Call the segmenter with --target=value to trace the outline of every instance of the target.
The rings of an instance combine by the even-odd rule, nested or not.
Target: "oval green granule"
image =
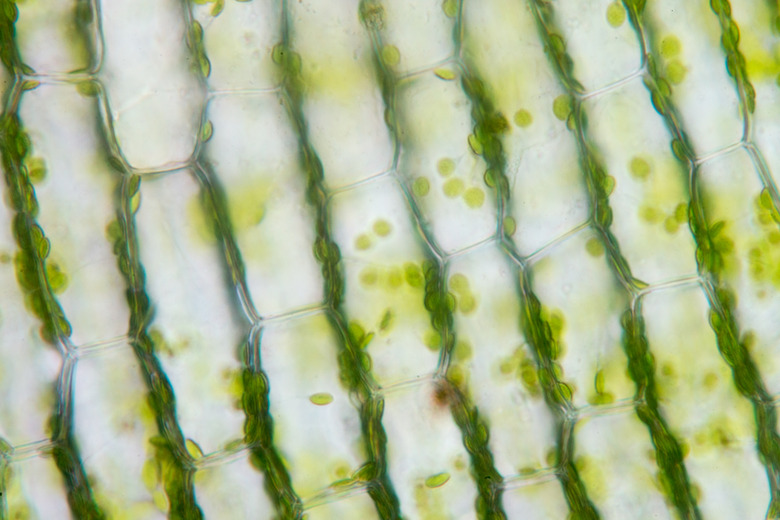
[[[628,170],[634,178],[641,180],[646,179],[650,174],[650,163],[646,160],[641,157],[632,157],[628,164]]]
[[[82,95],[88,97],[94,97],[100,92],[100,88],[97,82],[89,80],[85,81],[78,82],[76,87],[78,92]]]
[[[625,10],[622,5],[619,1],[615,1],[610,4],[607,8],[606,15],[607,20],[610,25],[615,28],[620,27],[624,23],[626,18],[626,14]]]
[[[602,182],[602,186],[606,194],[606,195],[610,195],[614,190],[616,183],[615,179],[612,175],[608,175],[603,178]]]
[[[668,233],[673,234],[677,232],[680,226],[680,222],[676,219],[674,215],[667,217],[664,221],[664,228]]]
[[[327,405],[333,402],[334,398],[332,394],[324,392],[320,392],[322,393],[318,393],[312,394],[309,398],[310,402],[318,406],[322,406]]]
[[[454,292],[459,293],[468,292],[470,285],[467,277],[460,273],[455,273],[450,277],[449,282],[451,288]]]
[[[678,38],[674,35],[668,35],[661,40],[660,48],[660,52],[662,57],[667,59],[672,58],[680,54],[681,48],[681,44]]]
[[[448,177],[450,175],[454,172],[456,167],[455,163],[452,159],[448,158],[441,158],[437,163],[437,170],[440,175],[444,177]]]
[[[412,287],[419,288],[423,286],[424,282],[424,277],[422,271],[418,265],[412,262],[408,262],[404,264],[404,276],[407,284]]]
[[[413,182],[412,190],[416,196],[420,197],[424,197],[429,193],[430,189],[430,183],[428,179],[424,177],[419,177]]]
[[[400,268],[396,267],[392,267],[389,272],[387,278],[387,284],[389,288],[394,289],[399,288],[403,284],[404,278],[404,273]]]
[[[215,0],[214,5],[211,10],[210,14],[213,18],[214,17],[218,16],[224,9],[225,4],[225,0]]]
[[[572,101],[570,96],[566,94],[562,94],[554,99],[552,109],[553,107],[553,112],[556,118],[564,122],[568,117],[572,110]]]
[[[465,188],[465,185],[462,179],[456,178],[452,178],[445,182],[443,186],[443,192],[446,196],[450,198],[454,198],[460,196],[463,192]]]
[[[278,44],[273,47],[271,55],[273,62],[278,65],[282,65],[284,63],[286,54],[287,51],[283,45]]]
[[[604,373],[602,368],[596,372],[594,379],[594,387],[595,391],[599,394],[604,393],[605,385],[605,378]]]
[[[674,85],[677,85],[683,82],[687,73],[687,68],[678,60],[672,60],[667,64],[666,71],[666,76],[670,83]]]
[[[378,280],[378,274],[376,269],[372,267],[367,267],[362,270],[359,276],[360,283],[365,286],[372,286],[376,284]]]
[[[473,352],[471,344],[465,340],[458,340],[454,350],[453,357],[455,361],[466,361],[472,357]]]
[[[682,161],[687,160],[690,155],[690,151],[681,139],[676,138],[672,140],[671,147],[672,151],[676,158]]]
[[[679,203],[675,209],[674,216],[678,223],[683,224],[688,220],[688,207],[687,203]]]
[[[465,315],[472,313],[477,307],[477,302],[474,296],[470,293],[462,294],[458,299],[458,308],[461,313]]]
[[[491,188],[494,188],[496,184],[495,183],[495,174],[493,170],[489,168],[485,171],[485,172],[483,176],[484,181],[487,186]]]
[[[477,155],[481,155],[484,152],[482,144],[479,140],[473,133],[468,136],[468,143],[473,152]]]
[[[40,81],[36,80],[24,80],[21,86],[22,90],[26,91],[33,90],[38,87],[41,83]]]
[[[425,481],[425,486],[429,488],[437,488],[442,486],[448,482],[450,478],[450,474],[446,472],[442,472],[428,477]]]
[[[565,326],[565,317],[559,309],[552,309],[549,313],[548,321],[552,331],[555,335],[559,335],[563,330]]]
[[[470,208],[475,209],[480,207],[484,204],[485,198],[485,194],[483,190],[477,187],[471,187],[465,191],[463,197],[466,203]]]
[[[396,46],[392,45],[385,45],[382,49],[381,54],[382,60],[386,65],[391,66],[395,66],[399,64],[401,56],[399,50]]]
[[[62,293],[68,287],[68,278],[66,274],[56,262],[50,260],[46,262],[46,268],[45,268],[47,280],[52,291],[56,294]]]
[[[392,225],[388,221],[383,219],[378,219],[380,220],[375,221],[373,225],[373,230],[375,234],[381,237],[385,237],[389,235],[392,231]]]
[[[641,219],[649,223],[656,223],[660,221],[663,217],[659,210],[657,208],[650,206],[644,205],[639,207],[639,215]]]
[[[517,364],[516,360],[512,357],[502,360],[499,364],[499,369],[500,373],[504,375],[508,375],[514,372]]]
[[[449,81],[454,80],[456,76],[455,72],[450,69],[446,68],[438,68],[434,70],[434,74],[441,79]]]
[[[643,180],[647,178],[651,172],[651,168],[649,162],[643,158],[638,156],[635,156],[630,160],[629,165],[629,170],[632,176],[640,180]]]
[[[424,334],[423,338],[423,342],[426,347],[432,351],[436,351],[440,349],[441,345],[441,335],[434,330],[430,329]]]
[[[516,228],[516,220],[512,217],[505,217],[503,221],[503,228],[505,236],[511,236],[515,234]]]
[[[202,142],[206,142],[212,137],[213,133],[213,125],[211,121],[207,120],[202,127],[201,132],[200,138]]]
[[[379,331],[385,331],[390,328],[393,322],[394,318],[394,314],[391,308],[385,309],[385,311],[379,325]]]
[[[514,122],[518,127],[525,128],[529,127],[533,122],[533,116],[528,110],[524,109],[520,109],[515,113],[514,118]]]
[[[760,206],[766,209],[773,209],[773,203],[771,198],[771,194],[767,188],[763,188],[758,198],[758,203],[759,201]]]
[[[446,16],[453,18],[457,16],[458,12],[458,0],[444,0],[442,3],[442,8]]]
[[[603,255],[605,250],[603,245],[599,239],[592,237],[586,241],[586,249],[589,255],[593,257],[599,257]]]
[[[185,446],[189,454],[195,459],[199,459],[204,455],[202,450],[198,444],[191,439],[186,439]]]
[[[25,163],[30,181],[35,185],[45,179],[47,172],[45,161],[39,157],[32,157],[27,159]]]
[[[355,241],[355,245],[356,249],[361,250],[366,250],[370,248],[372,244],[371,240],[369,236],[365,234],[362,234],[357,237]]]

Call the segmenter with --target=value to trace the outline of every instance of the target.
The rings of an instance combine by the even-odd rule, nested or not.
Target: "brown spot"
[[[457,391],[450,382],[445,379],[436,382],[431,398],[435,408],[440,411],[444,411],[448,409],[458,401]]]

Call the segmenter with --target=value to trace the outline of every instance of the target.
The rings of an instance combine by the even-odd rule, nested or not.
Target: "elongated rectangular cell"
[[[20,113],[32,138],[34,155],[27,160],[28,169],[37,181],[36,194],[40,208],[38,221],[51,243],[47,267],[48,282],[63,308],[73,330],[71,341],[76,346],[102,343],[120,338],[126,334],[129,314],[124,292],[124,283],[106,230],[116,217],[114,197],[120,178],[117,172],[108,167],[104,149],[97,133],[100,129],[95,99],[82,95],[73,85],[41,86],[25,94]],[[81,200],[89,200],[89,204],[81,204]]]
[[[369,339],[366,349],[373,361],[374,373],[380,385],[396,383],[431,373],[435,370],[438,357],[436,334],[430,323],[430,317],[424,306],[424,277],[425,247],[415,230],[399,185],[389,176],[355,189],[340,193],[331,199],[331,209],[333,217],[333,237],[340,247],[345,276],[344,311],[349,322],[359,327]]]
[[[136,218],[141,261],[146,273],[146,289],[155,311],[149,330],[161,363],[177,394],[177,412],[184,435],[194,441],[205,454],[218,450],[226,443],[243,436],[244,415],[240,410],[240,386],[234,382],[240,377],[239,347],[249,329],[233,288],[226,283],[224,260],[219,247],[203,240],[192,222],[195,218],[205,219],[201,205],[201,188],[189,171],[185,170],[143,181],[140,190],[140,205]]]
[[[168,510],[165,494],[153,456],[153,447],[149,440],[158,433],[154,416],[147,402],[148,393],[136,358],[130,345],[124,346],[79,359],[74,382],[74,428],[84,465],[100,505],[112,517],[150,518],[164,516]]]
[[[360,418],[339,378],[339,359],[340,347],[337,334],[323,313],[311,316],[271,323],[263,328],[260,347],[263,367],[270,383],[270,410],[274,418],[274,432],[277,448],[288,465],[294,489],[303,500],[314,496],[335,482],[350,477],[365,462],[362,450]]]
[[[453,79],[444,79],[428,71],[404,81],[398,88],[398,119],[403,138],[398,170],[400,176],[411,189],[415,201],[419,206],[437,244],[446,253],[456,252],[495,235],[497,229],[495,200],[484,181],[486,165],[470,148],[468,139],[472,131],[471,112],[468,99],[460,88],[456,69],[448,69],[453,75]]]
[[[563,371],[563,380],[572,388],[573,404],[578,407],[633,399],[635,388],[627,373],[627,360],[622,348],[620,318],[627,306],[627,297],[610,270],[602,241],[590,230],[583,230],[558,245],[531,265],[533,288],[543,307],[542,313],[550,325],[553,335],[560,343],[558,361]]]
[[[86,3],[78,0],[34,0],[16,3],[19,13],[15,26],[17,43],[24,63],[38,74],[61,74],[75,72],[84,72],[94,69],[99,64],[93,63],[88,51],[88,42],[93,45],[97,43],[91,17],[85,16],[90,10],[78,5]]]
[[[342,187],[381,173],[392,168],[394,149],[384,121],[384,108],[379,87],[376,83],[371,43],[358,18],[358,0],[334,3],[310,2],[288,2],[293,50],[300,54],[302,78],[306,89],[303,106],[311,141],[324,167],[326,185],[331,188]]]
[[[498,248],[490,246],[455,258],[449,262],[448,288],[456,298],[455,325],[456,343],[451,362],[450,373],[464,377],[477,409],[490,427],[489,447],[494,456],[496,469],[506,477],[548,467],[548,454],[555,451],[555,436],[554,419],[542,396],[532,354],[522,335],[519,323],[521,312],[516,268]]]
[[[599,0],[589,3],[586,9],[576,2],[556,2],[552,4],[566,49],[574,64],[573,74],[589,93],[624,79],[637,72],[642,64],[641,42],[630,24],[622,2],[613,0]]]
[[[14,463],[6,470],[4,496],[10,518],[56,518],[61,517],[64,511],[67,516],[68,506],[66,493],[62,478],[52,457],[37,456],[32,458]]]
[[[725,156],[716,158],[703,164],[699,170],[700,190],[706,203],[706,217],[711,230],[716,228],[716,245],[725,263],[721,279],[734,292],[736,317],[742,335],[741,339],[748,346],[769,392],[775,394],[780,391],[780,361],[778,357],[778,334],[774,318],[780,310],[780,228],[780,215],[774,207],[769,192],[763,189],[747,150],[739,149]]]
[[[768,168],[763,174],[776,183],[780,178],[780,150],[776,145],[780,136],[780,90],[777,83],[778,74],[780,74],[780,42],[776,35],[774,21],[778,13],[777,5],[766,2],[752,2],[741,0],[731,1],[733,20],[740,29],[739,49],[744,57],[746,70],[750,83],[755,90],[756,109],[750,116],[749,138],[757,147]]]
[[[210,102],[207,113],[213,134],[204,147],[202,158],[213,167],[216,182],[224,193],[231,227],[246,269],[246,281],[254,308],[262,316],[275,316],[301,308],[320,304],[323,298],[321,273],[313,254],[315,227],[313,211],[306,206],[306,178],[299,165],[298,144],[279,97],[274,93],[219,97]],[[213,217],[209,216],[205,219],[192,220],[201,231],[204,238],[216,246],[217,237],[212,233]]]
[[[531,520],[544,520],[552,518],[566,518],[569,510],[560,484],[554,479],[509,489],[504,493],[504,505],[508,518],[521,517]]]
[[[389,65],[394,66],[402,74],[429,68],[450,58],[456,51],[453,39],[458,2],[450,0],[387,0],[383,2],[365,2],[371,12],[370,18],[376,27],[381,30],[383,47],[380,49],[383,60]]]
[[[281,39],[281,22],[280,2],[272,0],[255,0],[250,2],[226,1],[217,2],[192,2],[193,17],[203,28],[203,47],[210,71],[208,79],[209,89],[213,92],[226,94],[231,92],[270,89],[278,86],[279,78],[272,57],[272,49]]]
[[[570,109],[570,101],[558,83],[551,69],[530,10],[511,0],[487,0],[483,2],[465,2],[463,13],[464,37],[463,59],[482,79],[497,112],[507,123],[502,139],[510,196],[508,210],[516,222],[517,230],[511,238],[522,255],[530,255],[585,222],[588,215],[587,194],[579,169],[576,142],[567,130],[566,122]]]
[[[654,456],[654,447],[647,429],[632,410],[627,410],[622,413],[582,419],[576,425],[574,431],[577,453],[574,463],[588,491],[588,496],[595,504],[604,519],[622,519],[627,517],[669,519],[675,518],[672,508],[664,502],[669,499],[663,495]]]
[[[438,400],[436,386],[429,380],[410,387],[389,392],[386,397],[383,423],[388,436],[388,471],[400,500],[401,508],[405,516],[421,518],[439,511],[445,511],[457,518],[471,518],[474,514],[477,491],[469,466],[470,462],[460,432],[454,422],[447,402]]]
[[[240,458],[224,460],[218,464],[198,469],[194,477],[194,481],[198,503],[203,511],[206,518],[218,517],[229,512],[239,518],[264,518],[272,516],[274,509],[269,497],[264,491],[263,475],[254,468],[249,461],[245,451]]]
[[[708,0],[696,0],[683,3],[672,0],[661,0],[646,4],[642,18],[648,37],[648,49],[653,55],[660,76],[664,78],[671,87],[672,99],[681,116],[681,121],[700,158],[740,141],[743,136],[743,120],[740,113],[738,99],[734,85],[726,70],[726,57],[720,46],[721,30],[717,15],[712,11]]]
[[[588,134],[601,154],[602,163],[613,180],[614,189],[608,199],[614,215],[611,229],[620,244],[622,254],[630,265],[634,277],[648,284],[660,283],[683,277],[696,275],[695,244],[688,228],[689,171],[672,154],[670,144],[671,138],[662,119],[653,109],[648,91],[639,77],[622,86],[586,101],[583,106],[588,115]]]
[[[780,182],[780,149],[776,145],[780,136],[780,88],[778,88],[777,79],[780,72],[780,44],[769,21],[777,15],[777,9],[773,13],[769,3],[760,3],[734,2],[733,15],[737,24],[743,28],[740,41],[740,49],[744,55],[749,79],[756,93],[756,111],[750,116],[752,124],[750,136],[765,164],[766,169],[763,173],[770,180],[776,183]]]
[[[105,57],[100,76],[110,103],[110,117],[121,152],[131,167],[146,170],[164,169],[182,165],[193,153],[199,127],[204,94],[197,81],[197,75],[204,72],[187,47],[187,37],[195,38],[196,29],[187,26],[184,4],[173,0],[118,0],[101,4],[102,33],[105,44]]]
[[[14,259],[17,249],[12,233],[12,223],[13,215],[5,204],[0,204],[0,285],[3,289],[0,301],[0,355],[4,361],[0,365],[0,391],[6,398],[0,400],[0,437],[15,446],[42,441],[49,437],[48,422],[56,404],[55,387],[62,363],[61,357],[56,348],[44,342],[40,336],[41,322],[33,313],[17,280]]]
[[[739,394],[733,382],[731,370],[719,353],[714,333],[709,327],[707,302],[699,286],[654,291],[641,299],[650,349],[655,359],[656,376],[661,412],[668,422],[671,432],[684,446],[685,463],[693,492],[703,517],[718,519],[764,517],[769,499],[767,476],[760,462],[756,448],[756,426],[750,402]]]

